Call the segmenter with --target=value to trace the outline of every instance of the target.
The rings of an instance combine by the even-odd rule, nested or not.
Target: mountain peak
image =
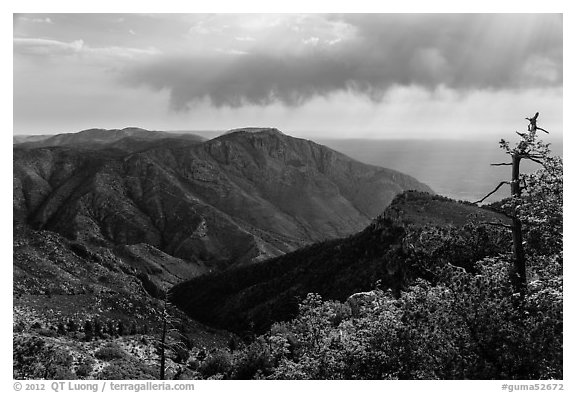
[[[148,130],[138,127],[126,127],[120,130],[120,131],[128,133],[135,132],[150,132],[152,131]]]
[[[262,133],[269,134],[282,135],[286,135],[280,131],[276,128],[268,127],[244,127],[246,128],[242,128],[232,129],[226,132],[224,135],[236,133],[246,133],[253,134]]]

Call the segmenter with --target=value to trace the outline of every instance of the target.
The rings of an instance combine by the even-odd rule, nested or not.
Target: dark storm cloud
[[[232,48],[221,53],[156,57],[153,61],[126,69],[121,78],[124,83],[169,90],[174,109],[186,109],[191,103],[207,98],[215,106],[239,107],[245,104],[267,105],[276,102],[292,106],[301,104],[314,97],[341,91],[349,91],[365,95],[377,102],[391,86],[419,86],[430,89],[441,85],[460,90],[481,89],[513,89],[529,87],[562,86],[562,20],[560,15],[389,15],[329,15],[324,19],[348,25],[353,34],[331,41],[311,37],[306,40],[296,37],[291,50],[275,51],[274,39],[262,39],[263,44],[242,52]]]
[[[125,81],[135,84],[145,84],[158,89],[166,88],[170,89],[173,106],[177,109],[183,109],[189,102],[209,97],[213,105],[237,107],[247,103],[266,105],[278,101],[288,105],[298,105],[315,95],[322,95],[347,88],[367,90],[353,85],[358,82],[349,77],[355,73],[346,62],[338,61],[322,56],[301,57],[297,59],[290,57],[276,57],[258,53],[256,54],[207,58],[178,58],[162,59],[156,62],[132,69],[124,77]]]
[[[457,88],[498,88],[521,87],[526,83],[538,85],[562,84],[562,20],[560,15],[451,14],[447,15],[414,14],[385,15],[379,18],[368,15],[344,15],[344,19],[358,29],[358,43],[349,49],[348,57],[365,59],[366,63],[377,66],[380,71],[373,75],[376,79],[392,77],[402,84],[419,84],[425,86],[444,84]],[[545,71],[557,73],[540,81],[533,78],[528,82],[531,64],[537,67],[548,67]]]

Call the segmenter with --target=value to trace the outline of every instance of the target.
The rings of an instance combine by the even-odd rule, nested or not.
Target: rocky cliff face
[[[186,144],[170,143],[136,152],[128,152],[114,148],[94,150],[75,147],[58,147],[14,150],[14,217],[18,222],[30,224],[34,228],[57,232],[71,239],[101,246],[147,244],[174,257],[198,263],[217,269],[228,266],[249,263],[280,255],[314,241],[345,236],[361,229],[390,203],[395,195],[406,189],[431,190],[414,179],[394,171],[362,164],[334,151],[309,141],[289,137],[274,129],[240,130],[203,143]]]

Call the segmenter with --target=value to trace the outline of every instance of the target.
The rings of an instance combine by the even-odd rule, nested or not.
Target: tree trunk
[[[513,277],[516,291],[523,292],[526,285],[526,277],[525,256],[523,248],[523,243],[521,221],[515,216],[512,221],[513,250],[514,260],[514,266]]]
[[[165,378],[165,344],[167,328],[167,321],[166,310],[164,310],[163,315],[163,320],[162,335],[161,339],[160,358],[160,380],[164,380]]]
[[[526,285],[526,270],[525,255],[523,247],[522,226],[521,222],[517,215],[516,209],[517,207],[515,202],[512,214],[512,225],[513,247],[514,267],[512,277],[516,292],[523,293]],[[520,164],[521,158],[517,153],[512,156],[512,171],[511,192],[512,198],[519,198],[521,195],[520,180],[519,176],[520,172]]]

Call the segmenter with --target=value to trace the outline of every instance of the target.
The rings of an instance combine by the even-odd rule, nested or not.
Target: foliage
[[[527,247],[534,252],[549,254],[553,254],[562,248],[563,220],[563,163],[560,157],[545,157],[542,161],[544,167],[533,173],[523,175],[522,181],[524,194],[518,209],[518,213],[526,228],[526,235]]]
[[[126,356],[125,352],[115,344],[110,343],[105,346],[97,350],[94,355],[97,358],[101,360],[108,361],[115,359],[120,359]]]
[[[231,355],[227,352],[223,350],[218,350],[207,357],[200,367],[199,372],[206,378],[213,377],[219,375],[223,376],[228,375],[232,368],[232,360]]]
[[[272,360],[273,356],[270,352],[270,348],[267,344],[266,340],[261,339],[255,341],[248,346],[245,350],[237,352],[234,361],[233,373],[232,378],[237,379],[253,379],[260,375],[269,375],[273,367],[273,363]]]
[[[98,373],[96,379],[115,380],[155,379],[157,377],[157,373],[150,367],[146,367],[139,363],[125,361],[121,362],[115,361],[106,366],[102,371]]]
[[[499,255],[509,250],[511,238],[510,233],[502,228],[492,227],[486,224],[478,224],[470,222],[462,227],[448,226],[430,226],[414,228],[404,237],[402,245],[406,254],[406,262],[413,276],[424,278],[428,280],[435,280],[434,268],[448,264],[465,268],[468,271],[474,271],[475,262],[489,256]]]
[[[14,379],[52,379],[56,380],[65,379],[74,379],[75,377],[70,368],[72,364],[72,358],[66,351],[55,346],[49,343],[43,338],[35,336],[21,335],[15,335],[13,339],[13,367]]]
[[[234,356],[242,361],[236,364],[231,376],[242,378],[259,376],[274,379],[533,379],[562,378],[562,279],[554,274],[546,280],[531,281],[522,313],[515,306],[515,297],[511,290],[507,270],[509,262],[505,256],[481,260],[476,266],[477,274],[471,274],[450,265],[438,269],[439,281],[435,286],[424,280],[419,280],[397,299],[389,291],[375,290],[375,297],[368,306],[360,307],[358,314],[341,311],[349,308],[349,302],[323,301],[318,295],[310,294],[301,305],[299,315],[292,321],[276,326],[267,334],[259,338],[257,346],[266,348],[249,362],[255,347],[249,347]],[[288,343],[287,332],[292,336],[293,344]],[[250,373],[243,372],[250,366]]]
[[[82,378],[87,377],[92,373],[95,362],[92,358],[88,357],[83,357],[76,370],[76,374],[77,376]]]

